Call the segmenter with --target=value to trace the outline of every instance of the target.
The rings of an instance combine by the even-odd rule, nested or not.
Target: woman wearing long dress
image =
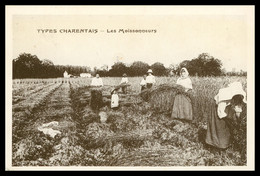
[[[192,108],[191,99],[187,96],[183,94],[180,93],[175,96],[173,108],[171,116],[173,118],[189,120],[193,120]],[[180,72],[180,79],[179,77],[176,83],[176,84],[180,85],[184,87],[185,92],[187,92],[190,90],[192,90],[192,82],[190,78],[189,77],[189,73],[187,69],[186,68],[182,68]]]
[[[218,94],[214,97],[215,102],[212,102],[210,116],[208,117],[207,130],[205,142],[210,145],[221,149],[225,149],[229,147],[234,139],[234,134],[239,127],[240,122],[246,118],[246,94],[242,88],[241,82],[235,82],[231,84],[226,88],[220,89]],[[236,142],[241,142],[240,140]]]

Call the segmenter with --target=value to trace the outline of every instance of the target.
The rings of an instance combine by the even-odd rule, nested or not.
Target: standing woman
[[[128,79],[126,73],[124,73],[123,75],[123,79],[122,77],[120,84],[122,85],[121,89],[122,87],[122,91],[125,95],[127,92],[127,87]]]
[[[174,103],[172,112],[171,117],[173,118],[189,120],[193,120],[192,108],[191,99],[186,95],[179,93],[181,94],[177,94],[174,100]],[[190,78],[189,79],[189,74],[186,68],[182,68],[180,71],[180,77],[177,81],[176,84],[183,86],[184,89],[186,93],[187,92],[190,90],[192,90],[192,82]]]
[[[148,75],[146,78],[146,85],[148,89],[152,87],[153,85],[154,83],[155,85],[155,77],[151,74],[153,73],[151,69],[150,69],[147,71]]]
[[[92,78],[91,85],[90,83],[91,89],[91,94],[90,105],[91,107],[94,111],[98,111],[103,104],[102,91],[103,83],[102,78],[100,78],[99,74],[96,74],[96,77]]]
[[[214,97],[215,102],[211,106],[211,112],[208,118],[206,138],[205,142],[208,144],[221,149],[225,149],[229,147],[234,138],[234,131],[236,134],[236,130],[242,130],[240,124],[241,121],[245,120],[244,130],[243,134],[239,134],[240,139],[234,142],[238,143],[242,143],[244,134],[246,134],[246,94],[244,91],[240,82],[235,82],[230,84],[229,84],[227,88],[220,89],[218,94]],[[244,152],[246,151],[241,151]]]

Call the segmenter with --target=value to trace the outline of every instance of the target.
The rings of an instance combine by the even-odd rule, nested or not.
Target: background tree
[[[183,67],[187,68],[191,76],[230,76],[246,76],[248,72],[241,70],[236,72],[235,70],[228,72],[223,68],[220,60],[211,56],[207,53],[201,53],[198,57],[191,60],[185,60],[178,64],[170,64],[169,68],[165,68],[163,64],[159,62],[154,63],[150,66],[146,63],[141,61],[136,61],[129,65],[122,62],[116,62],[109,70],[107,65],[104,65],[100,68],[95,67],[93,71],[91,71],[91,68],[87,66],[58,65],[54,65],[52,61],[48,59],[41,60],[35,55],[28,53],[21,53],[17,58],[13,60],[13,79],[30,78],[48,78],[63,77],[63,73],[66,71],[70,74],[76,76],[80,76],[80,73],[92,73],[94,76],[94,73],[99,73],[101,77],[108,76],[112,76],[121,77],[125,72],[129,76],[141,76],[146,73],[149,68],[153,70],[154,75],[159,76],[165,76],[170,74],[172,70],[174,74],[179,74],[180,69]]]
[[[57,75],[54,64],[53,63],[53,62],[47,59],[44,59],[42,62],[42,66],[41,77],[44,78],[52,78],[57,77]]]
[[[41,77],[40,72],[41,74],[42,68],[41,62],[36,55],[32,55],[27,53],[21,53],[13,62],[13,78],[36,78]]]
[[[108,76],[108,70],[109,72],[108,65],[104,65],[100,68],[96,70],[98,71],[96,71],[101,77],[105,77]]]
[[[146,73],[150,67],[147,63],[139,61],[136,61],[132,63],[129,69],[129,72],[130,76],[141,76],[145,74],[146,74]]]
[[[190,75],[193,76],[218,76],[222,75],[222,64],[220,60],[219,59],[215,59],[212,55],[211,57],[208,53],[201,53],[197,58],[190,60],[192,61],[186,60],[180,63],[180,65],[178,69],[178,73],[182,67],[186,67],[188,70]]]
[[[112,76],[121,77],[123,74],[124,73],[128,74],[129,71],[127,70],[129,70],[127,66],[122,62],[118,62],[114,63],[109,71],[109,76]]]
[[[206,76],[220,76],[221,74],[221,68],[222,64],[220,60],[218,59],[216,59],[212,57],[209,59],[208,59],[205,65],[205,71]]]
[[[153,70],[153,74],[157,76],[162,76],[167,75],[166,71],[167,71],[163,64],[159,62],[157,62],[151,65],[151,69]]]

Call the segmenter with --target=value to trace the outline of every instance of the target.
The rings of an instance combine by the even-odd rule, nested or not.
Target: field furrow
[[[41,105],[36,108],[29,114],[27,114],[27,118],[29,118],[25,125],[28,126],[22,129],[14,131],[17,133],[20,132],[19,136],[20,136],[19,140],[14,141],[14,151],[13,160],[15,164],[24,163],[27,165],[34,165],[35,162],[40,162],[48,161],[45,165],[48,165],[49,160],[49,159],[55,151],[54,149],[56,145],[62,145],[58,142],[64,141],[65,136],[73,132],[74,124],[71,120],[71,116],[73,113],[70,103],[70,96],[69,98],[70,88],[68,83],[66,84],[61,84],[54,90],[47,95]],[[49,123],[58,124],[58,125],[44,131],[41,131],[44,125]],[[55,133],[55,130],[60,132],[53,138],[51,137],[53,130]],[[57,101],[58,103],[60,108],[57,108]]]
[[[50,83],[52,84],[47,84],[47,85],[45,84],[41,85],[37,85],[34,89],[26,90],[23,91],[16,94],[13,94],[13,104],[15,104],[27,99],[32,96],[32,97],[36,94],[45,89],[51,88],[50,89],[54,86],[54,87],[58,85],[59,84]]]

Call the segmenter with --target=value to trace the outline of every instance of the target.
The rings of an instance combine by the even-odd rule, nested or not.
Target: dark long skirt
[[[123,93],[126,94],[127,92],[127,86],[122,86],[121,88]]]
[[[100,90],[94,89],[92,90],[91,91],[91,96],[90,105],[93,110],[99,110],[103,105],[102,91]]]
[[[212,104],[210,112],[210,116],[208,118],[207,126],[207,130],[205,142],[210,145],[215,146],[215,147],[224,149],[230,146],[231,142],[231,131],[229,125],[226,121],[225,118],[220,119],[218,116],[217,111],[217,106],[216,104]]]
[[[172,112],[171,117],[173,118],[189,120],[193,120],[193,116],[192,109],[191,99],[188,97],[182,94],[177,94],[174,100],[174,103]]]

